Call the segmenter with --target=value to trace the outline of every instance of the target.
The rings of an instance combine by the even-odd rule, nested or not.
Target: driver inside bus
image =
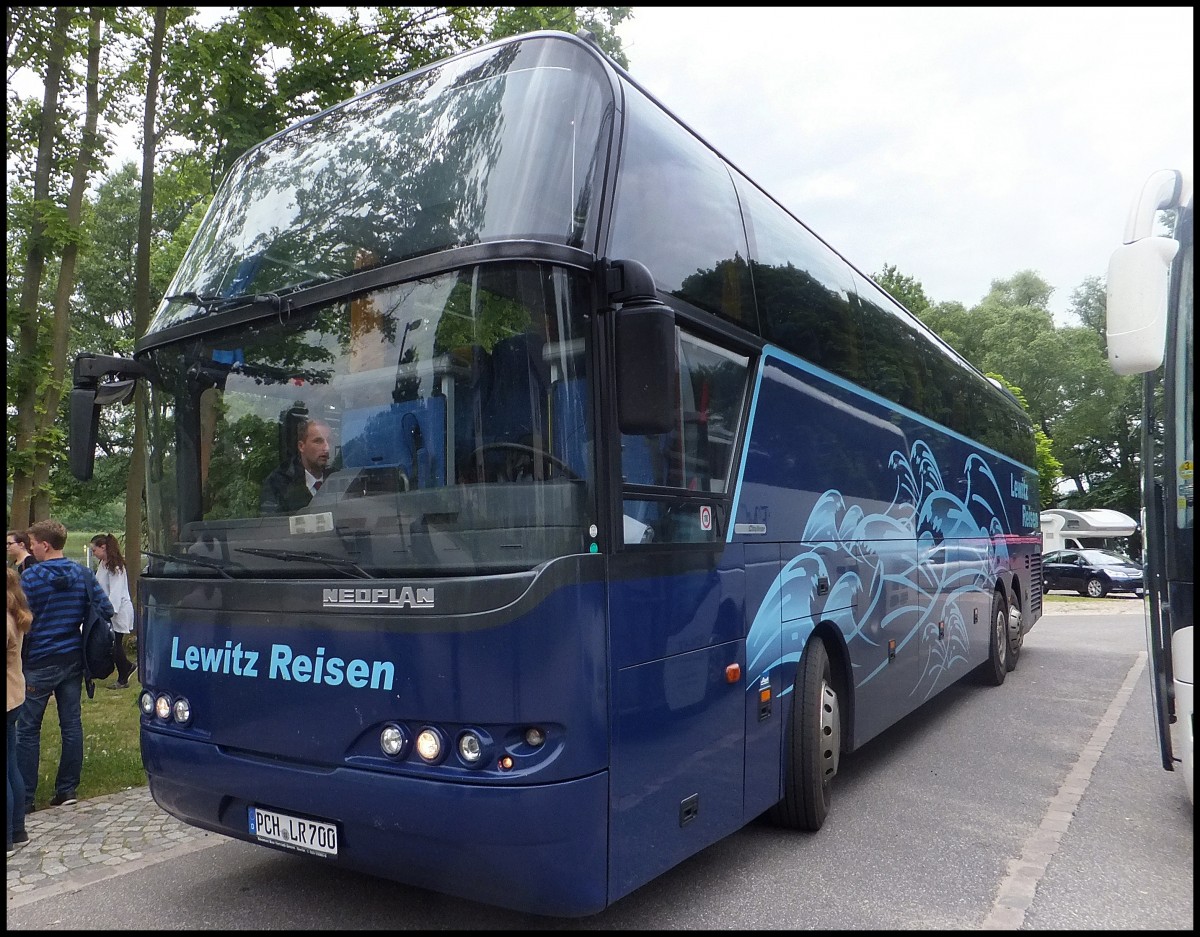
[[[260,514],[289,513],[306,507],[331,472],[331,432],[328,424],[318,419],[307,419],[298,426],[297,451],[282,465],[273,470],[264,480],[260,495]]]

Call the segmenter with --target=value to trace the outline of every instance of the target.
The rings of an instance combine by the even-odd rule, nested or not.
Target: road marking
[[[990,913],[981,925],[981,929],[1019,930],[1023,925],[1026,913],[1032,904],[1037,887],[1058,847],[1090,782],[1090,778],[1147,663],[1147,652],[1141,651],[1122,684],[1056,794],[1051,800],[1039,826],[1026,841],[1019,859],[1011,860]]]

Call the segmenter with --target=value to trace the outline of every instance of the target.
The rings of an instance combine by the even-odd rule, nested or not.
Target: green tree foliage
[[[1057,503],[1056,488],[1057,483],[1062,476],[1062,464],[1053,454],[1053,443],[1040,426],[1035,426],[1034,432],[1035,440],[1035,467],[1039,476],[1039,494],[1040,506],[1044,508],[1052,506]],[[1020,388],[1006,380],[1002,375],[990,372],[987,376],[998,381],[1013,394],[1028,414],[1028,404]]]
[[[77,256],[82,193],[91,169],[98,115],[99,17],[80,18],[75,8],[59,7],[47,13],[38,11],[9,19],[9,45],[43,68],[41,108],[25,127],[29,136],[8,136],[13,153],[8,194],[19,199],[19,216],[25,224],[16,253],[10,252],[9,280],[20,292],[15,305],[9,300],[8,350],[16,353],[8,388],[15,427],[9,462],[11,485],[10,524],[24,525],[49,512],[48,468],[64,439],[56,420],[56,407],[62,391],[69,326],[67,309]],[[81,56],[85,63],[84,113],[77,138],[64,147],[58,139],[71,117],[63,102],[77,82],[73,61]],[[12,31],[23,26],[44,31],[45,51],[33,47]],[[45,276],[54,276],[56,259],[60,260],[59,281],[46,290]],[[24,112],[32,117],[35,112],[31,104]]]
[[[1135,516],[1139,513],[1138,476],[1139,397],[1136,379],[1116,376],[1106,362],[1103,345],[1105,294],[1102,280],[1089,276],[1072,294],[1071,315],[1083,325],[1056,327],[1047,305],[1053,290],[1036,272],[1027,270],[992,282],[988,295],[972,309],[955,302],[932,303],[919,316],[977,368],[996,375],[1007,385],[1021,388],[1020,396],[1038,429],[1039,471],[1054,471],[1053,482],[1042,476],[1043,507],[1062,503],[1056,487],[1064,478],[1074,483],[1073,507],[1109,507]],[[891,267],[876,278],[899,298],[925,295],[913,289],[913,283]]]
[[[1105,333],[1106,299],[1106,288],[1103,279],[1097,275],[1086,278],[1071,294],[1071,311],[1079,319],[1083,326],[1102,338]]]

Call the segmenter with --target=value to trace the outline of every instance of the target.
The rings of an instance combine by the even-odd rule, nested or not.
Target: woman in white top
[[[133,631],[134,611],[129,589],[126,565],[116,538],[110,534],[97,534],[91,541],[92,549],[99,562],[96,572],[97,580],[107,595],[115,611],[111,623],[115,634],[114,657],[117,669],[117,681],[108,685],[108,689],[123,689],[128,687],[128,680],[136,669],[136,663],[129,662],[124,645],[125,636]]]

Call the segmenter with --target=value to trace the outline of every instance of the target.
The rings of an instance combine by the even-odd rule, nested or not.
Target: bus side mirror
[[[1116,373],[1124,375],[1154,371],[1162,364],[1165,349],[1171,265],[1179,248],[1178,240],[1152,235],[1158,211],[1179,208],[1184,195],[1183,175],[1177,170],[1158,170],[1151,174],[1132,206],[1127,220],[1122,245],[1111,256],[1107,273],[1106,336],[1110,366]]]
[[[132,398],[138,377],[148,374],[147,367],[131,359],[83,353],[75,359],[73,384],[69,400],[69,467],[72,474],[81,481],[89,480],[93,474],[95,446],[101,406],[127,402]],[[115,379],[101,384],[101,378]]]
[[[93,476],[95,443],[99,419],[99,408],[96,404],[96,392],[94,388],[73,388],[70,393],[69,442],[69,465],[71,473],[79,480],[86,481]]]
[[[1122,245],[1111,256],[1107,275],[1106,332],[1109,363],[1117,374],[1133,374],[1153,371],[1161,365],[1165,351],[1170,269],[1179,245],[1178,241],[1164,237],[1147,237],[1133,243]]]
[[[623,304],[615,314],[616,371],[618,423],[621,433],[631,435],[649,435],[670,432],[676,425],[676,385],[678,378],[678,358],[674,312],[658,299],[652,277],[645,266],[635,261],[623,261],[611,265],[620,280],[618,288],[610,293],[610,298]]]

